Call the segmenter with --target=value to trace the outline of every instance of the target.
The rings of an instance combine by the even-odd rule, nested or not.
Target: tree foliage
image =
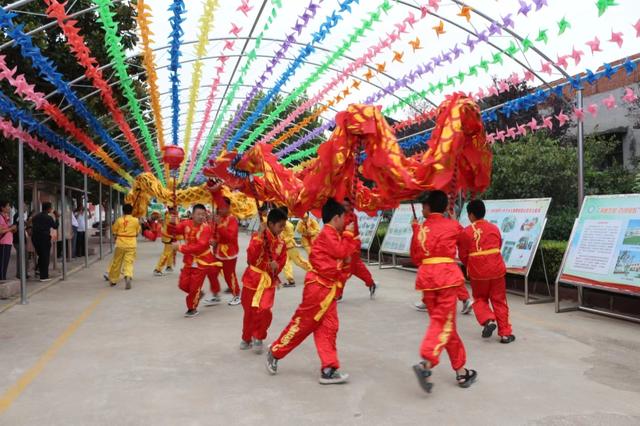
[[[77,63],[66,42],[64,35],[56,24],[46,30],[32,35],[34,45],[39,47],[44,56],[51,59],[66,81],[70,82],[84,74],[84,69]],[[96,11],[90,11],[74,18],[99,67],[110,63],[104,42],[104,34]],[[6,141],[0,135],[0,172],[4,184],[0,188],[0,196],[16,201],[17,195],[17,144],[13,141]],[[60,164],[46,156],[36,153],[25,147],[25,180],[40,180],[57,182],[60,177]],[[135,7],[127,2],[115,2],[112,8],[119,26],[119,31],[125,51],[131,51],[137,43],[135,12]],[[22,56],[18,48],[13,46],[4,49],[0,54],[5,55],[8,66],[17,68],[17,73],[24,74],[27,81],[36,85],[35,89],[46,94],[54,90],[53,86],[39,76],[29,60]],[[53,20],[41,15],[47,7],[43,2],[32,2],[21,7],[14,22],[25,25],[24,32],[28,32]],[[99,95],[93,95],[83,100],[93,115],[97,117],[105,129],[111,129],[110,134],[115,139],[120,133],[120,129],[115,125]],[[128,60],[130,73],[139,99],[146,97],[146,75],[133,76],[140,73],[141,57],[135,57]],[[13,95],[13,91],[6,81],[1,81],[0,89],[19,106],[29,110],[39,120],[46,120],[46,115],[33,110],[31,105]],[[103,143],[74,112],[72,107],[64,111],[70,119],[100,145]],[[129,114],[126,101],[117,84],[112,86],[116,101],[121,107],[131,127],[136,128],[135,122]],[[86,79],[73,87],[80,99],[96,90],[95,89]],[[82,175],[67,168],[66,178],[69,186],[82,187]],[[78,0],[68,4],[73,4],[73,9],[67,10],[70,14],[93,6],[92,0]],[[50,102],[64,108],[67,102],[57,93],[49,98]],[[68,135],[51,121],[46,124],[66,139]],[[93,194],[92,198],[97,198],[97,183],[89,179],[89,189]],[[148,119],[150,110],[147,101],[140,101],[141,108]],[[109,80],[113,72],[112,68],[103,70],[105,79]],[[4,34],[0,33],[0,44],[10,41]],[[126,153],[126,141],[120,138],[121,144]],[[78,141],[67,139],[68,141],[84,148]],[[130,158],[135,164],[138,160],[131,154]],[[141,136],[134,130],[137,137]]]
[[[492,185],[483,197],[487,199],[508,199],[553,197],[545,235],[545,239],[565,240],[569,237],[574,220],[578,213],[577,152],[575,145],[564,143],[542,132],[538,132],[510,143],[494,144],[494,155]],[[585,141],[584,163],[585,195],[604,194],[629,193],[633,192],[633,175],[613,158],[618,142],[612,139],[597,137],[587,137]]]

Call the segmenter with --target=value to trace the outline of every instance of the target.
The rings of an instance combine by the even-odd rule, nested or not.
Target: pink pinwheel
[[[630,103],[635,102],[638,98],[635,94],[632,88],[627,87],[626,89],[625,87],[625,94],[622,98],[624,101]]]
[[[616,100],[612,94],[609,95],[609,96],[602,100],[602,104],[609,110],[610,110],[616,107]]]
[[[597,117],[598,111],[598,105],[594,103],[591,103],[587,108],[587,110],[594,118]]]
[[[565,125],[565,123],[571,118],[562,112],[564,111],[560,111],[560,113],[554,117],[558,120],[559,124],[558,124],[560,127]]]

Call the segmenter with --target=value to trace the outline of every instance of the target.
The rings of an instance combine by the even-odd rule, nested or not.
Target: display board
[[[579,217],[576,221],[561,270],[557,281],[640,294],[640,194],[624,195],[589,196],[585,198]]]
[[[394,212],[380,250],[382,252],[400,255],[409,256],[412,233],[411,223],[413,219],[413,212],[410,204],[401,204]],[[417,215],[421,213],[421,206],[415,205]]]
[[[537,199],[489,200],[484,200],[486,208],[486,220],[498,226],[502,235],[502,254],[509,273],[524,274],[531,263],[535,254],[536,249],[541,238],[551,198],[541,198]],[[465,203],[458,220],[463,227],[469,226],[470,222],[466,213],[467,203]]]
[[[356,211],[361,242],[361,250],[369,250],[375,238],[379,223],[381,219],[381,214],[376,214],[378,215],[372,217],[367,214],[363,212]]]

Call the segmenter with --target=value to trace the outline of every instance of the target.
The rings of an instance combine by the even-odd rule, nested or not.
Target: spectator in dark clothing
[[[57,211],[53,211],[55,220],[51,217],[52,207],[50,202],[46,202],[42,204],[42,211],[34,216],[32,220],[32,241],[38,257],[38,267],[40,274],[40,282],[50,281],[48,273],[51,245],[51,229],[57,229],[59,225],[58,219],[60,215]]]

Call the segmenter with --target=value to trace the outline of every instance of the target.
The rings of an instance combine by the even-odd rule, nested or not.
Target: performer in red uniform
[[[215,258],[221,262],[222,267],[212,267],[208,275],[210,280],[211,288],[213,294],[211,298],[204,301],[206,306],[212,306],[220,303],[220,299],[218,295],[220,288],[218,277],[221,269],[233,297],[228,305],[240,305],[240,290],[236,274],[236,266],[239,249],[238,244],[238,231],[239,227],[237,219],[230,212],[230,199],[224,196],[218,206],[218,210],[213,223],[213,243]]]
[[[313,244],[309,260],[313,269],[306,274],[302,300],[290,322],[272,345],[267,357],[267,369],[270,374],[276,374],[278,361],[284,357],[313,333],[315,343],[321,362],[320,384],[332,384],[343,383],[348,380],[348,375],[338,372],[340,366],[337,354],[336,341],[339,324],[337,309],[337,300],[341,295],[343,286],[351,271],[350,261],[360,243],[354,236],[352,223],[345,231],[344,222],[344,206],[330,198],[322,209],[322,218],[325,225]]]
[[[484,219],[486,211],[485,204],[480,200],[473,200],[467,204],[467,212],[471,225],[465,228],[459,239],[459,258],[465,264],[471,283],[474,300],[473,309],[479,323],[483,326],[482,337],[490,338],[496,328],[496,321],[501,343],[512,343],[515,339],[509,319],[509,310],[506,297],[506,286],[505,282],[506,268],[501,252],[502,239],[498,227]]]
[[[221,263],[215,259],[210,244],[212,233],[211,227],[206,221],[206,208],[201,204],[195,204],[192,209],[192,218],[182,221],[176,225],[174,216],[172,220],[173,235],[182,235],[186,243],[181,245],[177,242],[172,243],[178,252],[182,253],[184,265],[181,271],[179,279],[179,288],[187,293],[186,300],[187,310],[184,317],[195,317],[198,313],[197,309],[201,294],[201,288],[209,268],[216,266],[221,268]]]
[[[370,272],[364,263],[360,256],[360,246],[357,246],[354,250],[353,256],[351,258],[351,274],[361,279],[369,289],[371,298],[374,297],[377,287]],[[351,200],[345,197],[343,204],[345,210],[344,217],[344,224],[345,228],[352,225],[353,227],[354,238],[359,238],[359,232],[357,216],[353,210],[353,206]]]
[[[284,211],[276,208],[269,212],[266,223],[262,222],[258,232],[253,234],[247,252],[248,266],[242,277],[243,286],[241,299],[244,312],[242,339],[240,346],[241,351],[253,348],[255,353],[260,354],[263,349],[263,343],[272,320],[272,309],[274,302],[276,288],[280,283],[278,276],[287,260],[286,244],[280,236],[286,224],[287,216]]]
[[[458,239],[462,228],[457,221],[443,217],[448,205],[448,197],[443,191],[433,191],[423,203],[423,214],[426,219],[421,226],[415,220],[412,225],[413,233],[410,252],[413,262],[419,266],[416,282],[416,290],[421,291],[430,319],[428,329],[421,345],[420,352],[424,361],[414,365],[413,369],[422,388],[430,393],[433,385],[429,379],[432,368],[438,365],[442,350],[446,349],[453,368],[456,372],[456,379],[461,387],[468,387],[477,379],[477,371],[465,369],[466,357],[464,345],[457,332],[456,325],[456,305],[460,286],[464,284],[464,277],[455,260]]]

